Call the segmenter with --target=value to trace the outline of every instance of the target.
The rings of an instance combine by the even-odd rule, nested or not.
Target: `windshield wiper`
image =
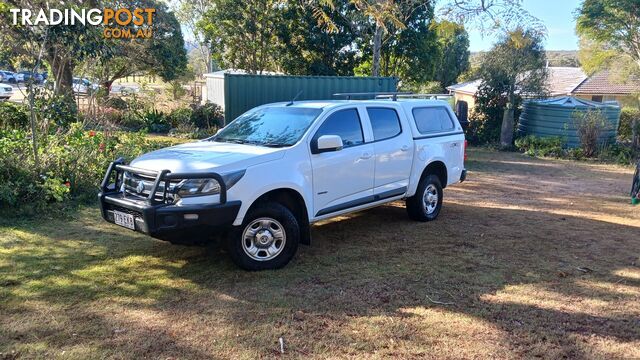
[[[280,147],[286,147],[291,146],[290,144],[282,143],[261,143],[258,145],[268,147],[275,147],[279,148]]]
[[[249,142],[241,139],[225,138],[215,138],[212,140],[219,142],[223,142],[241,144],[245,144]]]

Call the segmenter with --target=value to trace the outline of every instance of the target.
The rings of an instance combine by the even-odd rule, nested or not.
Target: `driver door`
[[[318,128],[311,141],[311,159],[313,179],[314,217],[330,214],[372,201],[374,180],[374,167],[375,161],[373,144],[365,143],[365,135],[357,107],[337,111],[329,115]],[[323,135],[339,135],[344,143],[341,150],[317,153],[314,149],[318,138]]]

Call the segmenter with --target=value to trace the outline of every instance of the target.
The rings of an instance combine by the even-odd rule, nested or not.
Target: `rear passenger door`
[[[367,106],[366,111],[373,135],[373,143],[375,156],[374,195],[378,195],[380,199],[401,195],[406,193],[412,166],[413,143],[410,128],[403,129],[398,111],[394,107],[374,106]]]
[[[464,154],[464,138],[462,130],[452,116],[449,110],[443,106],[432,106],[430,107],[415,107],[412,111],[416,126],[421,135],[420,139],[426,139],[429,147],[439,147],[435,149],[429,151],[434,154],[440,154],[444,157],[448,172],[447,176],[449,181],[457,181],[460,177],[462,171]],[[446,184],[441,185],[446,186]]]

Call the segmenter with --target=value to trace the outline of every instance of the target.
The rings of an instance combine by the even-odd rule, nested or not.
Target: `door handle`
[[[365,159],[370,159],[372,156],[373,155],[367,152],[366,152],[364,153],[360,156],[360,159],[367,160]]]
[[[457,147],[458,144],[454,142],[454,143],[451,144],[451,147]]]
[[[408,151],[409,147],[408,145],[404,145],[401,147],[401,151],[405,152]]]

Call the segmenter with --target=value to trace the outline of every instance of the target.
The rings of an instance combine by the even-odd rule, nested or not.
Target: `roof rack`
[[[438,94],[434,93],[426,94],[402,93],[398,93],[398,95],[394,97],[394,102],[397,98],[416,99],[430,99],[434,100],[447,99],[454,97],[452,94]],[[375,98],[388,98],[391,96],[384,94],[380,95]]]
[[[351,100],[351,96],[372,96],[373,98],[377,98],[380,96],[386,96],[393,99],[393,101],[396,101],[399,95],[411,95],[411,92],[354,92],[352,93],[334,93],[333,96],[336,97],[346,97],[347,100]]]
[[[399,98],[412,99],[429,99],[438,100],[443,98],[448,99],[454,96],[450,94],[415,94],[411,92],[354,92],[352,93],[334,93],[333,96],[336,97],[346,97],[347,100],[351,100],[353,97],[370,96],[376,99],[390,99],[396,102]]]

